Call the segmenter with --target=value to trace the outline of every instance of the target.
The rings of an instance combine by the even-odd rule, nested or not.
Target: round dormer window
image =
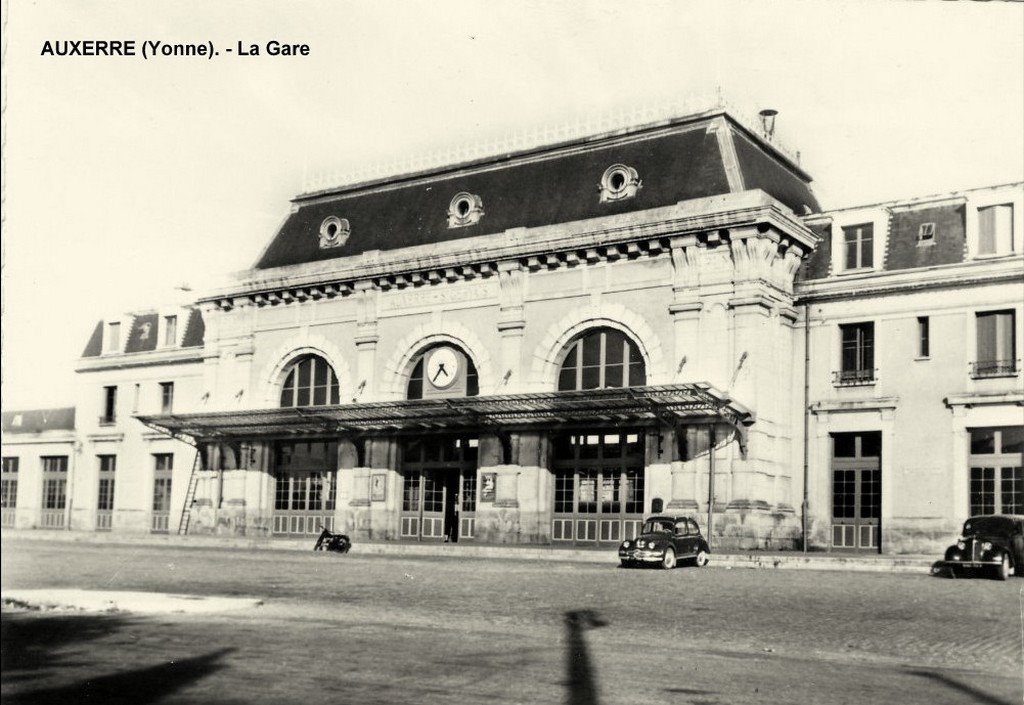
[[[465,192],[457,193],[450,203],[448,211],[448,223],[450,228],[467,226],[477,223],[484,214],[481,196]]]
[[[634,168],[621,164],[616,164],[609,167],[603,174],[599,188],[601,202],[611,202],[633,197],[641,187],[642,183],[637,172]]]
[[[350,234],[351,228],[348,220],[344,218],[340,218],[336,216],[328,216],[321,224],[319,231],[319,244],[321,248],[339,247],[346,242]]]

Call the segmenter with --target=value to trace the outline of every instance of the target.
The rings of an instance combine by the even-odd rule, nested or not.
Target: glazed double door
[[[402,445],[402,479],[403,487],[400,538],[421,541],[456,542],[473,538],[475,533],[475,515],[477,496],[476,438],[443,436],[409,440]]]
[[[832,549],[840,549],[877,552],[880,548],[881,485],[880,432],[837,434],[833,435],[832,481]]]

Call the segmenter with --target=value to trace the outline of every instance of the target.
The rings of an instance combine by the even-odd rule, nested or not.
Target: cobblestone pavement
[[[765,703],[1018,703],[1022,701],[1022,600],[1024,581],[954,580],[922,575],[680,568],[674,571],[624,570],[603,565],[447,558],[420,559],[266,551],[46,543],[3,539],[0,588],[67,587],[251,596],[265,601],[256,609],[217,615],[72,614],[60,612],[3,612],[3,702],[350,703]]]

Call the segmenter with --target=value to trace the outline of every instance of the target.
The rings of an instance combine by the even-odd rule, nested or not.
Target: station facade
[[[362,540],[475,542],[564,546],[611,544],[634,536],[643,518],[657,511],[694,517],[718,547],[890,552],[936,550],[971,513],[1024,512],[1024,401],[1019,360],[1024,272],[1021,183],[824,213],[811,193],[809,175],[775,146],[721,110],[527,152],[300,196],[251,271],[179,311],[153,311],[100,323],[79,364],[80,391],[64,525],[71,529],[301,537],[329,528]],[[17,458],[15,493],[5,491],[4,526],[43,527],[41,502],[29,489],[45,472],[20,456],[39,432],[14,430],[5,413],[4,470]]]

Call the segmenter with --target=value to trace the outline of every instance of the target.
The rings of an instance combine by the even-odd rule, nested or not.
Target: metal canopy
[[[723,422],[741,431],[754,422],[754,413],[707,384],[685,384],[592,390],[398,401],[311,407],[262,409],[222,412],[135,417],[148,426],[177,437],[188,437],[195,440],[272,438],[333,435],[402,434],[454,431],[495,431],[597,424],[670,425],[684,421],[708,423]]]

